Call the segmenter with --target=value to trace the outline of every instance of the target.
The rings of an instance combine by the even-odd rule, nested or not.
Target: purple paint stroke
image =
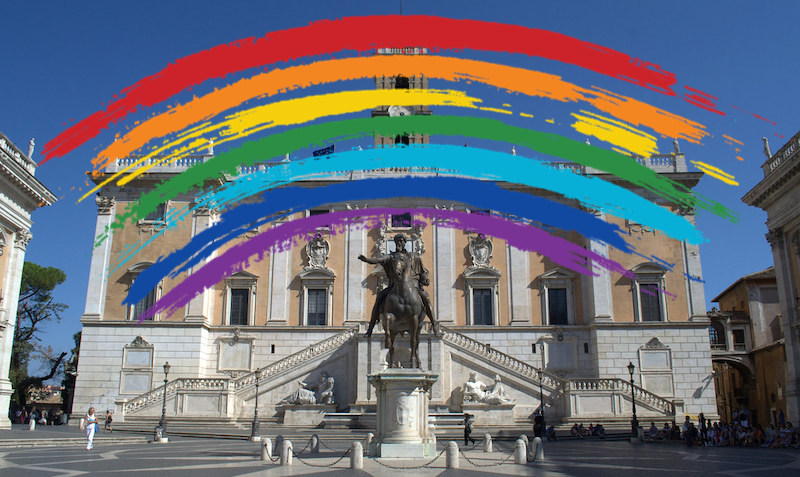
[[[442,227],[475,230],[504,240],[510,245],[522,250],[540,253],[557,264],[581,274],[594,275],[593,269],[614,271],[633,279],[633,274],[616,261],[609,259],[538,228],[497,217],[454,211],[423,208],[409,209],[381,208],[367,208],[354,210],[340,211],[298,219],[275,226],[243,243],[237,244],[196,271],[177,285],[141,315],[137,325],[159,313],[173,314],[204,290],[211,287],[235,273],[248,267],[253,259],[257,262],[263,260],[269,251],[278,252],[288,250],[301,238],[314,233],[318,227],[329,226],[332,234],[340,233],[347,226],[378,227],[386,216],[409,213],[425,217]],[[588,267],[589,260],[593,264]]]

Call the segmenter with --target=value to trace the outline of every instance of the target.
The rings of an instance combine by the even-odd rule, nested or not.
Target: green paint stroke
[[[224,173],[235,175],[239,165],[252,165],[266,157],[278,157],[305,147],[318,147],[334,139],[341,140],[378,135],[391,136],[409,133],[436,135],[463,136],[499,141],[526,147],[548,155],[557,157],[612,174],[686,208],[702,208],[736,223],[739,219],[734,212],[721,204],[693,194],[690,188],[662,176],[645,166],[638,164],[633,158],[556,135],[508,125],[494,119],[456,116],[419,116],[363,118],[338,121],[297,128],[244,144],[237,148],[191,168],[157,187],[141,197],[139,203],[133,204],[123,213],[118,215],[112,227],[121,228],[127,220],[135,221],[144,217],[161,203],[203,185],[204,181]]]

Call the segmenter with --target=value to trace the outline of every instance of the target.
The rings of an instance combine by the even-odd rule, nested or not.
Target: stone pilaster
[[[530,279],[529,272],[530,267],[529,260],[529,254],[526,252],[511,246],[507,246],[508,268],[508,286],[510,297],[510,324],[513,326],[529,326],[531,322],[532,313],[529,288]]]
[[[356,258],[361,254],[366,254],[366,229],[348,224],[345,234],[345,256],[346,278],[344,294],[345,298],[344,307],[344,322],[346,326],[369,320],[365,309],[365,289],[362,285],[366,272],[366,264]]]
[[[211,324],[211,314],[213,307],[213,289],[205,289],[202,293],[192,298],[187,306],[185,320],[187,322],[204,323]],[[194,237],[210,227],[215,221],[216,215],[216,211],[207,207],[196,207],[193,213],[193,227],[192,236]],[[191,273],[193,273],[204,265],[209,261],[214,259],[217,255],[216,250],[204,261],[192,267]]]
[[[92,255],[86,301],[84,313],[81,319],[83,321],[99,321],[103,317],[107,286],[107,276],[109,267],[113,237],[113,232],[111,228],[115,213],[115,199],[111,197],[97,196],[96,201],[98,212],[95,233],[95,242]],[[97,241],[102,237],[102,242],[98,246]]]
[[[289,301],[289,284],[291,280],[290,266],[291,260],[291,249],[272,253],[270,259],[270,272],[271,276],[270,285],[270,301],[267,321],[267,325],[288,325]]]
[[[455,312],[456,308],[456,294],[454,289],[456,264],[454,243],[455,239],[455,230],[451,228],[445,228],[433,223],[433,246],[434,250],[433,257],[435,270],[434,275],[434,303],[436,319],[444,324],[453,325],[456,320]]]
[[[14,391],[9,378],[10,364],[14,338],[14,332],[17,322],[17,311],[16,306],[18,302],[22,273],[27,245],[33,236],[26,230],[18,230],[14,237],[14,246],[4,253],[10,253],[6,271],[6,279],[3,285],[3,299],[0,305],[0,325],[4,327],[0,341],[0,413],[0,429],[11,429],[11,422],[8,418],[8,413],[11,395]]]
[[[693,278],[686,277],[688,294],[687,299],[689,318],[692,321],[708,321],[704,291],[702,279],[703,279],[700,257],[699,245],[695,244],[690,244],[684,240],[682,245],[683,251],[683,258],[686,265],[685,273]],[[684,209],[680,214],[685,216],[690,223],[695,224],[695,217],[693,209]]]
[[[597,275],[591,277],[592,300],[594,311],[593,321],[602,322],[606,322],[613,321],[612,285],[610,273],[608,269],[593,264],[593,270]],[[609,258],[609,248],[607,244],[594,240],[590,240],[590,250],[595,253],[605,258]],[[605,214],[598,211],[594,213],[602,220],[605,220]]]

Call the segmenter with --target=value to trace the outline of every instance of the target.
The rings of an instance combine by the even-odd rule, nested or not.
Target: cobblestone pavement
[[[687,448],[672,444],[631,445],[625,442],[582,441],[545,443],[545,461],[518,465],[509,460],[501,465],[482,467],[498,463],[507,457],[513,446],[509,441],[497,442],[494,453],[483,453],[480,446],[466,448],[460,459],[461,469],[446,469],[443,454],[427,468],[403,471],[385,466],[408,468],[420,465],[430,460],[364,459],[364,471],[349,470],[349,455],[331,467],[321,467],[335,462],[349,448],[349,442],[344,440],[322,441],[321,453],[311,454],[308,449],[301,452],[292,467],[281,467],[274,463],[260,461],[260,443],[212,439],[175,438],[170,444],[101,445],[89,452],[80,447],[58,447],[7,449],[0,452],[0,477],[104,475],[117,477],[142,475],[171,476],[229,476],[260,475],[275,476],[296,475],[359,476],[374,475],[379,476],[404,474],[411,475],[479,476],[506,475],[632,477],[659,475],[720,475],[738,477],[773,475],[800,475],[800,452],[793,449]],[[295,450],[306,448],[306,442],[294,442]],[[444,448],[445,442],[439,442],[439,451]]]

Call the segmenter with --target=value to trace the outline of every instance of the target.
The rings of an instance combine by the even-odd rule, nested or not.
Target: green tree
[[[74,395],[75,384],[76,380],[81,338],[81,330],[72,335],[75,345],[71,351],[71,355],[69,359],[64,365],[64,377],[62,383],[64,389],[62,393],[63,401],[62,410],[67,414],[71,414]]]
[[[41,340],[37,335],[45,322],[60,321],[63,313],[67,308],[66,304],[55,302],[52,293],[55,288],[66,280],[66,275],[62,270],[52,267],[44,267],[25,261],[23,269],[11,361],[10,372],[10,379],[15,388],[14,401],[24,406],[28,389],[32,386],[41,384],[55,375],[66,353],[62,353],[56,358],[49,347],[45,348],[40,345]],[[50,372],[43,376],[28,376],[28,363],[35,358],[44,359],[50,366]]]

